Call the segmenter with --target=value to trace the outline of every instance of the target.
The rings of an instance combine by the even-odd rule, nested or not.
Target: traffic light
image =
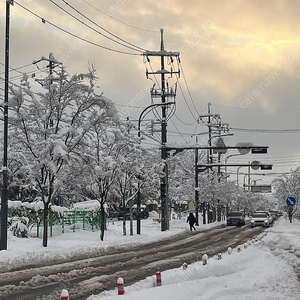
[[[252,154],[267,154],[267,148],[252,148],[251,151]]]
[[[260,166],[261,170],[272,170],[272,165],[262,165]]]

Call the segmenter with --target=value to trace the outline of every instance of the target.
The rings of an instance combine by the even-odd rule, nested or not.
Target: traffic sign
[[[267,152],[267,148],[265,147],[263,148],[252,148],[251,153],[254,154],[266,154]]]
[[[261,165],[261,170],[272,170],[272,165]]]
[[[293,197],[288,197],[286,200],[286,204],[289,206],[294,206],[296,202],[296,199]]]
[[[213,153],[216,154],[216,153],[219,154],[226,154],[227,152],[226,146],[222,138],[220,137],[219,137],[215,145],[217,148],[215,149],[213,149]],[[218,148],[219,146],[221,148]]]
[[[260,166],[260,162],[258,161],[255,161],[251,162],[251,168],[254,170],[258,170]]]

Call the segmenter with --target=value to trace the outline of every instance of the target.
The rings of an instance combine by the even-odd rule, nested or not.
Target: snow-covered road
[[[28,266],[24,265],[0,274],[0,299],[28,300],[39,299],[57,299],[62,288],[68,288],[73,300],[85,299],[90,295],[115,288],[117,278],[122,277],[126,278],[127,285],[136,282],[154,274],[158,270],[162,271],[180,266],[184,262],[191,263],[201,260],[202,255],[206,253],[211,257],[220,252],[225,252],[229,246],[234,247],[253,238],[262,232],[263,228],[250,229],[248,225],[242,228],[236,227],[227,227],[222,224],[216,227],[195,232],[185,231],[174,236],[144,244],[131,244],[124,246],[96,249],[75,254],[71,257],[58,257],[49,261],[47,257],[38,259],[35,265]]]

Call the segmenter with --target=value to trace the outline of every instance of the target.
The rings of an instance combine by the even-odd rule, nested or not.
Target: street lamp
[[[239,153],[237,154],[228,155],[225,159],[225,172],[227,178],[227,160],[231,157],[237,156],[244,155],[248,154],[250,152],[250,148],[246,149],[238,149]],[[253,146],[253,143],[251,142],[240,142],[235,145],[238,147],[249,147]]]
[[[244,177],[243,186],[245,191],[246,183],[245,184],[246,180],[246,176],[248,176],[248,190],[250,190],[251,184],[251,182],[255,182],[259,180],[263,180],[262,179],[258,179],[250,181],[250,175],[255,175],[264,176],[267,174],[263,173],[251,173],[253,174],[248,173],[244,175]]]
[[[165,175],[166,176],[161,178],[161,186],[160,184],[162,202],[165,202],[161,204],[162,209],[162,212],[161,231],[166,231],[164,230],[168,229],[169,215],[167,191],[168,185],[168,170],[166,162],[165,164],[164,171]],[[164,102],[150,105],[144,109],[141,113],[139,117],[138,124],[138,137],[140,137],[140,127],[141,121],[145,112],[150,108],[151,108],[159,106],[166,106],[171,104],[175,104],[175,102]],[[137,206],[138,212],[140,209],[141,202],[140,199],[140,188],[138,185],[138,191]],[[165,159],[166,157],[165,145],[164,145],[162,141],[162,159]],[[137,233],[140,234],[140,218],[138,213],[137,220]],[[164,134],[166,134],[166,130],[164,130]],[[162,127],[163,129],[163,125],[162,123]]]
[[[141,113],[139,117],[138,124],[138,137],[140,137],[140,128],[141,122],[143,118],[142,118],[144,113],[150,108],[152,108],[158,106],[164,106],[172,104],[174,104],[174,102],[165,102],[163,103],[159,103],[150,105],[145,108]]]

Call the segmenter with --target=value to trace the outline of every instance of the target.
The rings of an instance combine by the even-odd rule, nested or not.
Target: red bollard
[[[218,253],[218,260],[221,260],[222,258],[222,254],[220,253]]]
[[[118,291],[118,295],[123,295],[125,293],[124,288],[124,282],[123,278],[119,277],[121,278],[118,278],[117,283]]]
[[[63,289],[61,293],[61,300],[69,300],[69,294],[67,290],[65,289]]]
[[[183,270],[187,269],[188,265],[187,263],[183,263],[182,267],[183,269]]]
[[[161,274],[158,270],[158,272],[156,272],[156,285],[158,286],[162,286]]]
[[[208,258],[207,254],[204,254],[202,257],[203,266],[204,265],[208,264],[207,263]]]
[[[237,248],[237,252],[241,252],[241,246],[238,246]]]

